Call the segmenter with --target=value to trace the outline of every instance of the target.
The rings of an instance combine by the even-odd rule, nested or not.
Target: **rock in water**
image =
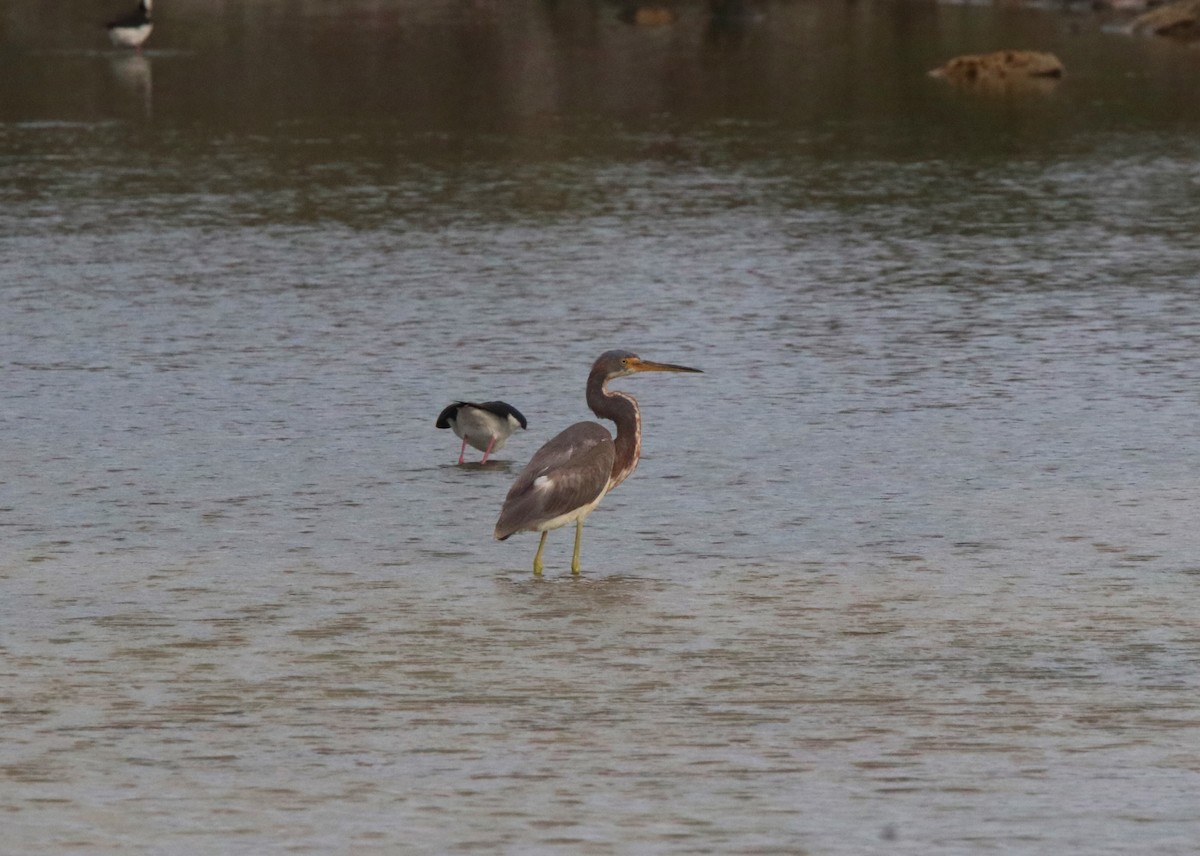
[[[930,72],[931,76],[945,79],[956,84],[986,86],[1007,85],[1033,80],[1056,80],[1064,75],[1065,69],[1060,60],[1051,53],[1015,50],[1006,50],[992,53],[959,56]]]
[[[1130,25],[1130,31],[1135,34],[1152,34],[1184,42],[1192,42],[1200,40],[1200,0],[1184,0],[1150,10],[1134,19]]]

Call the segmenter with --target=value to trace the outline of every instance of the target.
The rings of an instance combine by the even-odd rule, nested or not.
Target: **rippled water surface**
[[[896,4],[762,3],[732,23],[687,4],[670,28],[629,28],[603,3],[165,2],[144,57],[111,53],[95,23],[118,10],[29,2],[5,6],[0,38],[0,792],[6,853],[67,853],[1193,853],[1200,834],[1200,641],[1195,606],[1199,582],[1200,108],[1194,50],[1127,37],[1095,15]],[[581,578],[570,576],[571,530],[551,533],[543,580],[529,574],[536,536],[491,540],[506,487],[539,444],[587,414],[582,387],[591,360],[611,346],[704,369],[705,375],[649,375],[620,381],[644,407],[641,468],[587,521]],[[962,93],[923,75],[955,53],[1011,46],[1053,49],[1069,68],[1061,84],[1026,92]],[[456,466],[458,441],[432,423],[454,398],[510,400],[530,422],[493,461]]]

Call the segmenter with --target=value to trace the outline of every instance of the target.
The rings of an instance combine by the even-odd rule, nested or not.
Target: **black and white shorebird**
[[[527,419],[514,407],[502,401],[493,401],[477,403],[459,401],[450,405],[443,410],[436,421],[436,427],[440,429],[450,428],[463,441],[458,462],[463,465],[465,449],[468,444],[484,453],[481,463],[486,463],[490,454],[503,448],[508,438],[518,429],[527,429]]]
[[[583,522],[608,492],[623,482],[639,464],[641,445],[641,423],[639,406],[631,394],[606,389],[610,380],[641,372],[702,372],[698,369],[644,360],[629,351],[613,350],[603,353],[595,362],[587,380],[586,401],[596,416],[613,421],[618,426],[615,440],[604,425],[594,422],[578,422],[563,431],[540,448],[510,488],[495,528],[495,537],[501,541],[521,531],[537,531],[542,533],[533,564],[533,574],[540,575],[543,569],[542,554],[549,531],[573,522],[577,525],[571,571],[578,575]]]
[[[133,11],[109,22],[105,25],[111,40],[114,46],[134,48],[140,52],[143,44],[149,36],[153,28],[153,23],[151,19],[151,10],[152,0],[139,0],[138,7]]]

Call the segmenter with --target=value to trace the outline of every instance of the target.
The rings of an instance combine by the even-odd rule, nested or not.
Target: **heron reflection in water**
[[[606,389],[610,380],[641,372],[678,372],[701,373],[699,369],[644,360],[629,351],[611,350],[601,355],[594,364],[587,380],[586,399],[591,410],[599,417],[613,421],[618,426],[615,440],[606,428],[597,422],[580,422],[570,426],[540,448],[510,488],[495,528],[495,537],[501,541],[520,531],[537,531],[542,533],[532,566],[535,576],[543,571],[542,555],[549,531],[575,522],[576,530],[571,570],[578,575],[583,521],[608,493],[626,479],[636,467],[641,453],[641,418],[637,402],[631,394]]]

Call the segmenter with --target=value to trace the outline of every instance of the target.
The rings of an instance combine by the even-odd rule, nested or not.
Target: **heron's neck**
[[[587,404],[597,416],[613,421],[617,427],[615,442],[615,457],[608,489],[613,489],[628,477],[635,469],[640,458],[641,442],[641,424],[639,407],[633,396],[625,392],[608,390],[604,378],[597,377],[589,379],[587,391]]]

